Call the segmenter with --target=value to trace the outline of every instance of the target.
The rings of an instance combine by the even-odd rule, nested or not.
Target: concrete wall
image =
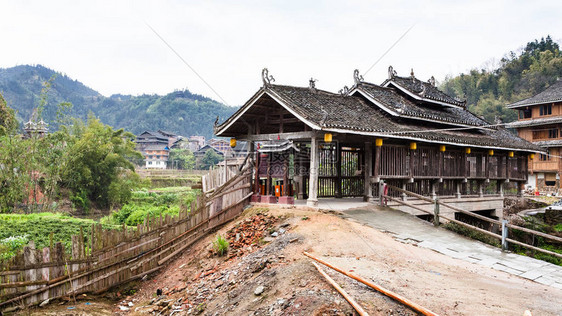
[[[492,210],[491,215],[497,217],[501,220],[503,217],[503,205],[504,197],[475,197],[473,198],[463,198],[459,199],[455,198],[441,198],[440,201],[444,202],[468,211],[475,211]],[[433,214],[434,210],[434,204],[432,203],[417,199],[412,198],[408,198],[407,202],[426,210]],[[388,206],[415,215],[425,215],[426,213],[398,203],[389,201]],[[447,217],[454,218],[454,213],[457,212],[440,204],[440,214]]]

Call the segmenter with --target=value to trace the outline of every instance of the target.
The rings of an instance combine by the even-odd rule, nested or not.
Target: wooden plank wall
[[[164,267],[167,262],[214,228],[229,221],[241,213],[251,194],[250,171],[247,169],[239,176],[227,175],[228,180],[212,190],[210,194],[201,193],[192,204],[190,209],[181,210],[178,216],[147,217],[142,225],[138,225],[135,229],[124,226],[122,230],[103,230],[101,225],[93,226],[89,245],[85,241],[84,233],[72,237],[72,250],[70,254],[65,253],[63,245],[59,242],[42,249],[37,249],[32,241],[10,264],[0,267],[0,311],[12,305],[20,305],[27,306],[40,303],[45,300],[85,293],[100,293],[112,287],[141,278]],[[208,177],[207,185],[219,183],[220,171],[216,174]]]

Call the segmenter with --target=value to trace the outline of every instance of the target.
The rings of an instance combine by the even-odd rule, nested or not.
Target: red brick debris
[[[242,221],[241,223],[227,232],[227,239],[229,243],[229,257],[239,256],[243,254],[247,248],[257,244],[262,238],[266,237],[269,229],[274,225],[277,220],[274,216],[260,213]]]

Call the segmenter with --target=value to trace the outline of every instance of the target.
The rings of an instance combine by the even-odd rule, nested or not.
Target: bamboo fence
[[[191,205],[190,210],[186,209],[181,210],[178,216],[147,217],[144,222],[135,229],[124,226],[122,230],[104,230],[100,224],[92,226],[91,235],[88,243],[83,231],[78,235],[72,237],[72,250],[70,254],[65,253],[62,243],[51,243],[50,247],[39,249],[31,242],[8,264],[0,268],[0,311],[15,306],[24,307],[40,303],[46,300],[73,296],[84,293],[101,293],[113,287],[141,278],[162,268],[173,258],[215,228],[231,220],[241,213],[251,197],[249,168],[240,173],[223,175],[218,171],[209,179],[222,178],[221,185],[215,187],[208,193],[201,193]],[[219,183],[212,180],[207,184]]]

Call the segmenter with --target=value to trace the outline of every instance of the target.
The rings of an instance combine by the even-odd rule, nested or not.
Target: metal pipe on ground
[[[327,281],[346,299],[352,306],[357,312],[360,316],[368,316],[369,314],[342,288],[324,271],[322,269],[317,263],[313,262],[312,263]]]
[[[439,315],[410,300],[398,294],[377,285],[353,274],[349,273],[322,260],[313,256],[307,252],[303,252],[304,255],[332,269],[366,285],[385,295],[394,299],[403,304],[424,315],[429,316],[436,316]]]

